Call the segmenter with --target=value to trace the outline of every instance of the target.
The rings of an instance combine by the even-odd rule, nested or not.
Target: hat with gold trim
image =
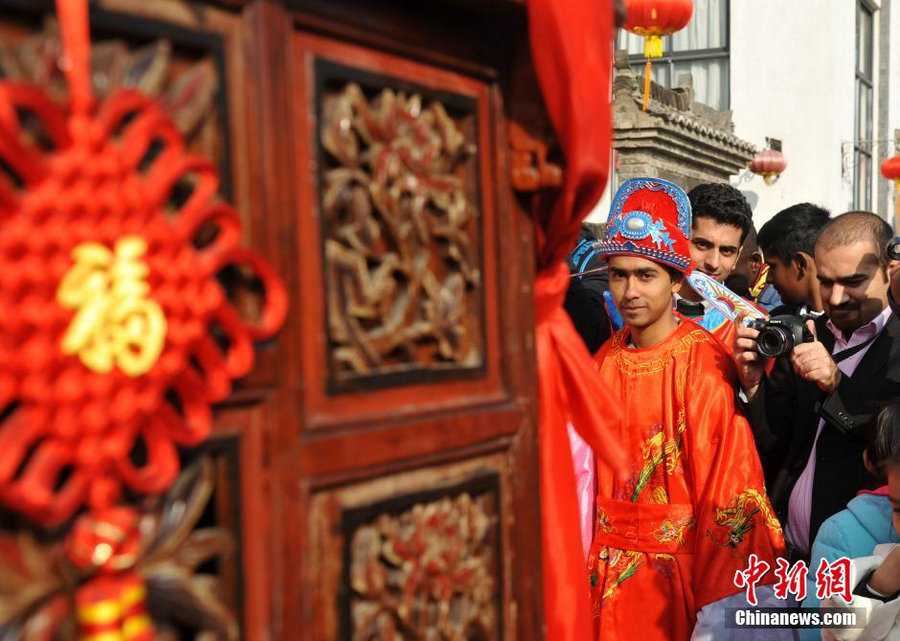
[[[614,196],[603,239],[598,242],[595,247],[599,255],[606,257],[618,255],[630,255],[648,259],[674,268],[684,273],[689,272],[691,267],[689,244],[691,225],[691,206],[686,193],[678,186],[668,181],[652,178],[637,178],[625,181]]]

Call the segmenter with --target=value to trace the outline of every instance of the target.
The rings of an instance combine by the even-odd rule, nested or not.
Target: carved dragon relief
[[[322,195],[328,329],[334,378],[340,382],[360,376],[445,367],[477,367],[483,362],[479,222],[474,156],[477,150],[439,101],[425,102],[421,96],[385,89],[373,97],[367,96],[359,85],[351,82],[323,97],[320,140],[327,157]]]
[[[354,641],[365,641],[376,638],[393,641],[427,639],[438,641],[493,641],[499,638],[498,579],[499,561],[497,557],[498,511],[495,493],[471,494],[465,492],[455,496],[417,504],[398,514],[384,513],[355,529],[350,536],[350,637]]]

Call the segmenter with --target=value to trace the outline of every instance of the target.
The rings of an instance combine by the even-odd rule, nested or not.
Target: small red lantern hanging
[[[895,232],[900,231],[900,155],[895,155],[885,160],[881,165],[881,172],[884,177],[890,180],[894,181],[896,202],[895,209]]]
[[[773,185],[778,179],[781,173],[785,170],[787,163],[785,156],[779,151],[771,149],[764,149],[756,154],[749,166],[750,171],[755,174],[763,177],[767,185]]]
[[[662,37],[679,31],[687,25],[693,14],[693,0],[625,0],[626,14],[625,29],[645,38],[645,48],[644,55],[646,59],[643,109],[645,112],[649,103],[651,59],[661,57],[663,53]]]

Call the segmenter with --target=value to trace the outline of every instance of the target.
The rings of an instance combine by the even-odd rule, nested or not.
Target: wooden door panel
[[[306,430],[381,420],[503,401],[498,352],[498,318],[496,306],[485,303],[496,298],[495,200],[489,88],[484,82],[408,60],[299,31],[293,39],[298,71],[294,112],[298,115],[297,180],[302,212],[299,222],[302,290],[324,294],[305,297],[302,307]]]
[[[213,438],[202,450],[210,453],[216,465],[216,493],[213,498],[218,523],[225,524],[231,531],[235,547],[221,569],[224,585],[237,600],[229,603],[241,624],[241,639],[257,640],[270,638],[273,583],[271,548],[272,532],[274,525],[271,505],[273,500],[270,455],[270,424],[274,411],[271,401],[261,397],[251,404],[232,404],[218,411]]]
[[[289,466],[298,471],[298,486],[284,477],[285,494],[297,515],[286,517],[284,549],[303,558],[302,581],[284,592],[285,627],[300,626],[314,639],[419,638],[493,640],[537,637],[539,616],[536,595],[539,582],[534,435],[533,375],[530,226],[509,189],[503,87],[504,70],[461,56],[460,34],[441,36],[448,49],[427,51],[403,41],[386,42],[385,24],[402,31],[399,7],[397,21],[375,14],[369,34],[330,19],[295,14],[291,46],[293,158],[298,257],[302,426]]]
[[[299,463],[305,474],[316,477],[349,479],[394,465],[410,465],[413,461],[427,462],[431,459],[445,457],[459,451],[480,447],[495,447],[498,440],[507,442],[523,428],[522,409],[510,405],[488,410],[464,409],[441,416],[395,424],[373,426],[350,427],[339,431],[336,437],[314,437],[304,440]]]
[[[509,519],[508,467],[504,454],[493,454],[451,464],[382,476],[372,480],[317,493],[312,499],[310,514],[313,576],[317,577],[313,598],[318,617],[316,638],[349,641],[383,635],[394,629],[399,639],[425,638],[428,627],[441,638],[461,638],[500,641],[511,618],[503,615],[512,607],[508,589]]]

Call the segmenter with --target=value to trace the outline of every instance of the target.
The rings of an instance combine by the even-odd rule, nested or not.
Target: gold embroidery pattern
[[[625,551],[609,548],[607,548],[600,553],[600,560],[606,560],[610,579],[602,597],[603,601],[611,597],[616,591],[619,585],[636,573],[637,569],[646,559],[646,554],[638,551]]]
[[[630,376],[642,376],[652,374],[663,370],[674,356],[688,352],[694,344],[708,342],[711,337],[708,333],[701,329],[696,329],[681,338],[666,352],[658,358],[651,361],[637,361],[629,354],[627,349],[623,349],[625,335],[624,331],[617,332],[613,338],[613,351],[615,362],[624,374]]]
[[[631,498],[632,502],[636,502],[641,492],[649,483],[651,503],[666,504],[670,502],[666,488],[659,482],[651,482],[654,472],[664,462],[666,471],[670,476],[674,474],[682,453],[682,446],[683,434],[686,428],[685,413],[681,410],[678,416],[673,438],[665,442],[665,433],[662,428],[647,439],[642,449],[642,456],[644,463],[636,479],[634,491]]]
[[[608,534],[612,532],[614,528],[613,528],[609,517],[602,508],[598,507],[596,516],[597,520],[597,530],[603,533]]]
[[[678,415],[676,425],[674,432],[675,436],[672,442],[669,452],[670,456],[666,459],[666,470],[669,475],[673,475],[681,458],[682,452],[683,434],[686,429],[685,409],[681,409]]]
[[[696,518],[692,514],[684,517],[678,520],[665,520],[654,533],[654,538],[661,543],[667,543],[676,542],[680,545],[684,544],[686,531],[696,525]],[[657,555],[657,559],[661,556],[669,556],[667,555]]]
[[[719,526],[727,530],[724,537],[718,538],[710,531],[706,532],[717,544],[734,549],[743,542],[744,536],[755,527],[754,517],[759,513],[768,529],[781,534],[780,524],[774,515],[764,492],[748,487],[730,502],[729,506],[724,508],[716,508],[713,521]]]

